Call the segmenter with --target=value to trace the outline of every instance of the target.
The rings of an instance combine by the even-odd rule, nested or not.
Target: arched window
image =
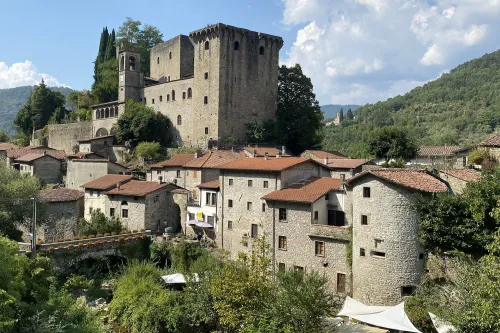
[[[157,58],[157,64],[161,63],[160,62],[160,58],[158,56]]]
[[[116,108],[112,107],[110,109],[110,117],[114,117],[115,115],[115,109]]]
[[[187,96],[188,98],[192,98],[192,89],[190,88],[188,88],[187,92]]]
[[[234,50],[239,50],[239,46],[240,46],[238,41],[235,41],[234,44]]]
[[[172,52],[169,52],[169,59],[172,59]]]
[[[182,92],[182,99],[186,99],[186,92]]]
[[[172,101],[175,101],[175,92],[176,91],[172,90]]]
[[[262,55],[264,55],[264,46],[260,46],[259,50],[259,54]]]
[[[97,109],[95,113],[96,115],[96,119],[100,119],[100,111],[98,110]]]
[[[100,118],[104,118],[105,116],[104,109],[101,109],[100,112]]]
[[[182,125],[182,119],[181,115],[178,115],[177,120],[177,125]]]
[[[127,201],[123,201],[122,200],[121,205],[127,206],[128,204],[128,202]]]
[[[109,118],[110,117],[110,113],[109,108],[106,108],[105,111],[105,118]]]
[[[136,67],[135,61],[135,57],[131,56],[129,58],[129,70],[131,71],[135,71],[135,65]]]
[[[209,50],[209,41],[206,41],[205,44],[204,48],[206,49],[204,50]]]

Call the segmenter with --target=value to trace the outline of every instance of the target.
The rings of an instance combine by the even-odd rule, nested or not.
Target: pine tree
[[[353,112],[352,111],[350,107],[347,112],[346,117],[349,120],[353,120],[354,118]]]
[[[104,60],[105,61],[111,60],[116,58],[116,46],[115,35],[115,31],[113,28],[111,35],[109,35],[105,53]]]
[[[36,130],[42,128],[46,125],[54,110],[50,107],[52,106],[51,99],[51,91],[46,87],[43,78],[41,82],[35,89],[32,95],[31,104],[33,127]]]

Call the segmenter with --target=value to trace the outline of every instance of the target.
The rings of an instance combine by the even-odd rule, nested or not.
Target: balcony
[[[325,224],[311,224],[309,236],[314,237],[323,237],[330,238],[338,240],[349,241],[350,237],[348,226],[333,226]]]
[[[188,197],[187,206],[201,207],[200,206],[200,201],[199,199],[189,198]]]

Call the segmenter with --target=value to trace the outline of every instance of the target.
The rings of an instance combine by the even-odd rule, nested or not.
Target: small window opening
[[[233,200],[229,199],[228,202],[228,207],[231,208],[233,207]]]
[[[162,102],[163,100],[162,95],[159,96],[159,101]]]
[[[208,131],[208,127],[205,127],[205,135],[208,135],[209,129]]]
[[[233,229],[233,222],[232,221],[228,221],[228,229]]]
[[[204,104],[208,104],[208,96],[204,96]]]
[[[188,88],[187,92],[187,96],[188,100],[190,98],[192,98],[192,89],[190,88]]]
[[[371,256],[383,258],[385,258],[385,252],[375,251],[371,251]]]
[[[161,63],[160,62],[160,58],[158,56],[157,58],[157,64]]]
[[[239,46],[240,46],[238,41],[235,41],[234,44],[234,50],[239,50]]]
[[[363,187],[363,197],[366,198],[370,198],[371,194],[370,187]]]
[[[186,99],[186,92],[183,92],[182,95],[182,99]]]
[[[135,71],[135,57],[131,56],[130,58],[129,56],[129,70],[131,71]]]
[[[361,257],[365,257],[365,249],[361,248],[360,249],[360,255]]]
[[[204,45],[204,49],[207,50],[209,50],[209,41],[206,41]]]
[[[172,59],[172,52],[169,52],[169,59]]]
[[[209,76],[209,74],[210,73],[206,72],[204,74],[204,79],[207,80]]]
[[[401,296],[403,297],[408,296],[412,296],[416,289],[416,287],[414,286],[402,286],[401,289]]]
[[[259,50],[259,54],[262,55],[264,55],[264,46],[260,46]]]
[[[182,125],[182,119],[181,115],[178,115],[177,120],[177,125]]]
[[[361,225],[368,225],[368,216],[366,215],[361,215]]]
[[[173,89],[171,95],[172,93],[172,101],[175,101],[175,92]]]
[[[286,221],[287,217],[287,212],[285,208],[279,208],[279,221]]]
[[[251,238],[256,238],[258,235],[258,225],[256,224],[252,224],[251,227]]]
[[[279,236],[278,241],[279,245],[278,243],[278,248],[282,250],[286,250],[287,248],[287,240],[285,236]]]

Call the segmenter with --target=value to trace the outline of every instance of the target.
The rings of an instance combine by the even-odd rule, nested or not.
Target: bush
[[[484,162],[483,161],[490,158],[490,155],[488,150],[480,149],[475,149],[477,150],[473,150],[469,155],[468,159],[470,164],[480,165]]]
[[[90,221],[86,221],[85,219],[81,219],[78,224],[77,229],[77,234],[84,236],[90,236],[95,237],[95,235],[101,235],[100,238],[105,233],[120,232],[123,228],[121,223],[118,218],[109,218],[105,216],[102,212],[93,212],[91,216]]]
[[[72,275],[67,278],[67,279],[63,286],[64,289],[69,290],[83,290],[90,289],[94,283],[94,280],[88,280],[85,276],[81,275]]]

